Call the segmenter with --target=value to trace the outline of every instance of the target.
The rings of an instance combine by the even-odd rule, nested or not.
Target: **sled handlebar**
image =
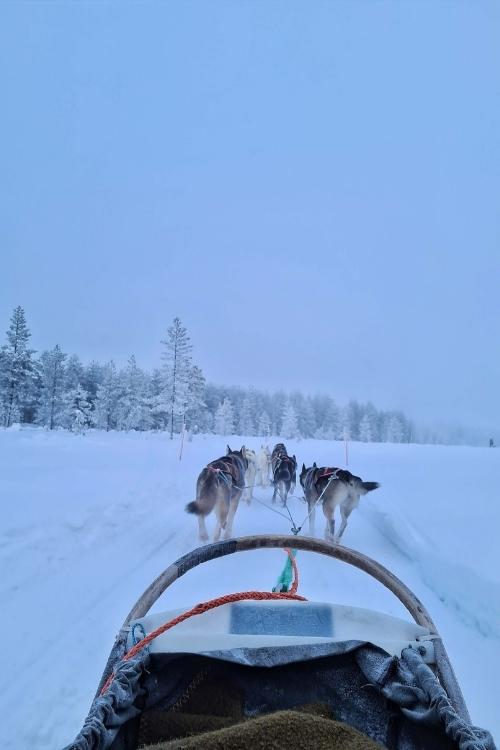
[[[380,582],[395,595],[409,612],[417,624],[429,629],[430,633],[435,636],[434,643],[437,673],[442,685],[458,713],[465,719],[470,721],[468,711],[451,663],[433,620],[420,600],[401,580],[382,565],[371,558],[355,550],[336,544],[310,537],[279,535],[256,535],[236,538],[207,545],[192,550],[165,569],[150,585],[139,598],[126,618],[123,627],[127,628],[132,621],[144,617],[163,592],[177,580],[190,570],[206,562],[235,553],[267,548],[292,548],[304,551],[315,552],[341,561],[358,568]]]

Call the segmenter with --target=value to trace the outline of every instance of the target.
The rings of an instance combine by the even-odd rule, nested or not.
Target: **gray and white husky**
[[[209,540],[205,522],[205,517],[215,509],[217,518],[217,523],[214,535],[214,542],[219,540],[222,528],[225,530],[224,539],[231,538],[233,521],[245,484],[245,474],[248,467],[248,461],[245,455],[245,445],[238,451],[234,451],[227,445],[227,455],[209,463],[201,472],[198,478],[196,488],[196,500],[186,505],[186,511],[198,517],[200,540],[205,541]]]
[[[305,497],[309,510],[309,533],[313,537],[315,532],[315,510],[320,498],[326,522],[325,538],[330,541],[339,541],[345,531],[348,519],[353,509],[357,507],[361,496],[380,487],[378,482],[365,482],[359,477],[346,470],[334,467],[317,467],[315,462],[312,467],[306,468],[304,463],[300,474],[300,483],[304,490]],[[335,536],[335,510],[339,506],[342,522],[337,536]]]
[[[253,492],[256,481],[257,461],[256,452],[252,449],[245,447],[244,450],[244,454],[248,462],[248,466],[245,475],[245,490],[243,495],[243,499],[246,500],[247,504],[250,504],[253,496]]]

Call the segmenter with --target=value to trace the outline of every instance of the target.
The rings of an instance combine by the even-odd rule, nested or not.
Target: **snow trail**
[[[45,750],[64,746],[77,733],[87,712],[117,630],[138,596],[163,569],[198,543],[196,520],[184,513],[185,503],[192,499],[197,475],[202,467],[225,451],[226,439],[216,436],[198,437],[184,445],[183,462],[178,459],[178,442],[162,434],[90,433],[84,437],[29,429],[0,432],[0,492],[6,508],[0,530],[1,596],[7,603],[15,645],[5,653],[4,668],[10,684],[3,698],[6,720],[1,730],[5,750],[21,750],[30,745]],[[500,662],[500,556],[495,539],[500,515],[493,494],[497,472],[495,451],[433,446],[351,444],[349,468],[367,480],[379,481],[383,487],[365,497],[350,517],[343,543],[377,559],[407,583],[427,606],[445,640],[474,721],[500,736],[495,690]],[[285,560],[281,550],[260,550],[217,560],[192,571],[173,585],[155,606],[156,611],[189,606],[196,602],[236,590],[272,588]],[[407,618],[402,605],[377,582],[340,562],[300,552],[301,593],[309,598],[362,606]],[[254,502],[241,503],[235,518],[234,535],[290,531],[290,521]],[[308,440],[286,442],[300,463],[343,466],[344,449],[341,443]],[[295,522],[300,523],[307,514],[299,486],[289,504]],[[230,445],[260,447],[260,439],[230,437]],[[256,499],[269,505],[273,489],[256,488]],[[317,510],[316,534],[323,535],[324,519]],[[468,502],[474,496],[474,524]],[[214,519],[209,517],[209,531],[213,531]]]

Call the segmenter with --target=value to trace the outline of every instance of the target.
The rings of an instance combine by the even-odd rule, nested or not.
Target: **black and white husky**
[[[296,484],[296,477],[297,461],[295,455],[289,456],[286,448],[283,443],[277,443],[274,448],[271,455],[271,465],[273,478],[272,481],[274,488],[272,502],[275,503],[278,493],[284,507],[286,504],[289,492],[294,492]]]
[[[315,534],[315,512],[316,506],[320,500],[326,520],[325,538],[330,541],[339,541],[345,530],[349,516],[353,509],[357,507],[361,496],[380,487],[378,482],[364,482],[349,471],[334,467],[317,467],[315,462],[312,467],[307,469],[303,463],[300,475],[300,483],[304,490],[305,497],[309,510],[309,531],[311,536]],[[335,510],[339,506],[342,521],[338,534],[335,537]]]

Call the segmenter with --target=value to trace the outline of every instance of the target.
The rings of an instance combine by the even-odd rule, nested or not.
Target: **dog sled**
[[[490,733],[471,725],[464,699],[442,641],[428,612],[414,594],[386,568],[357,551],[312,538],[264,535],[238,538],[203,546],[188,553],[161,573],[134,605],[117,636],[95,698],[81,732],[66,750],[151,750],[269,748],[331,750],[368,750],[382,747],[391,750],[495,750]],[[149,614],[150,608],[171,584],[202,563],[240,552],[278,547],[287,551],[296,576],[291,589],[274,592],[243,592],[196,605],[192,610]],[[307,601],[297,592],[298,576],[292,549],[325,555],[359,568],[389,589],[405,606],[410,616],[407,620],[374,611],[337,604]]]

